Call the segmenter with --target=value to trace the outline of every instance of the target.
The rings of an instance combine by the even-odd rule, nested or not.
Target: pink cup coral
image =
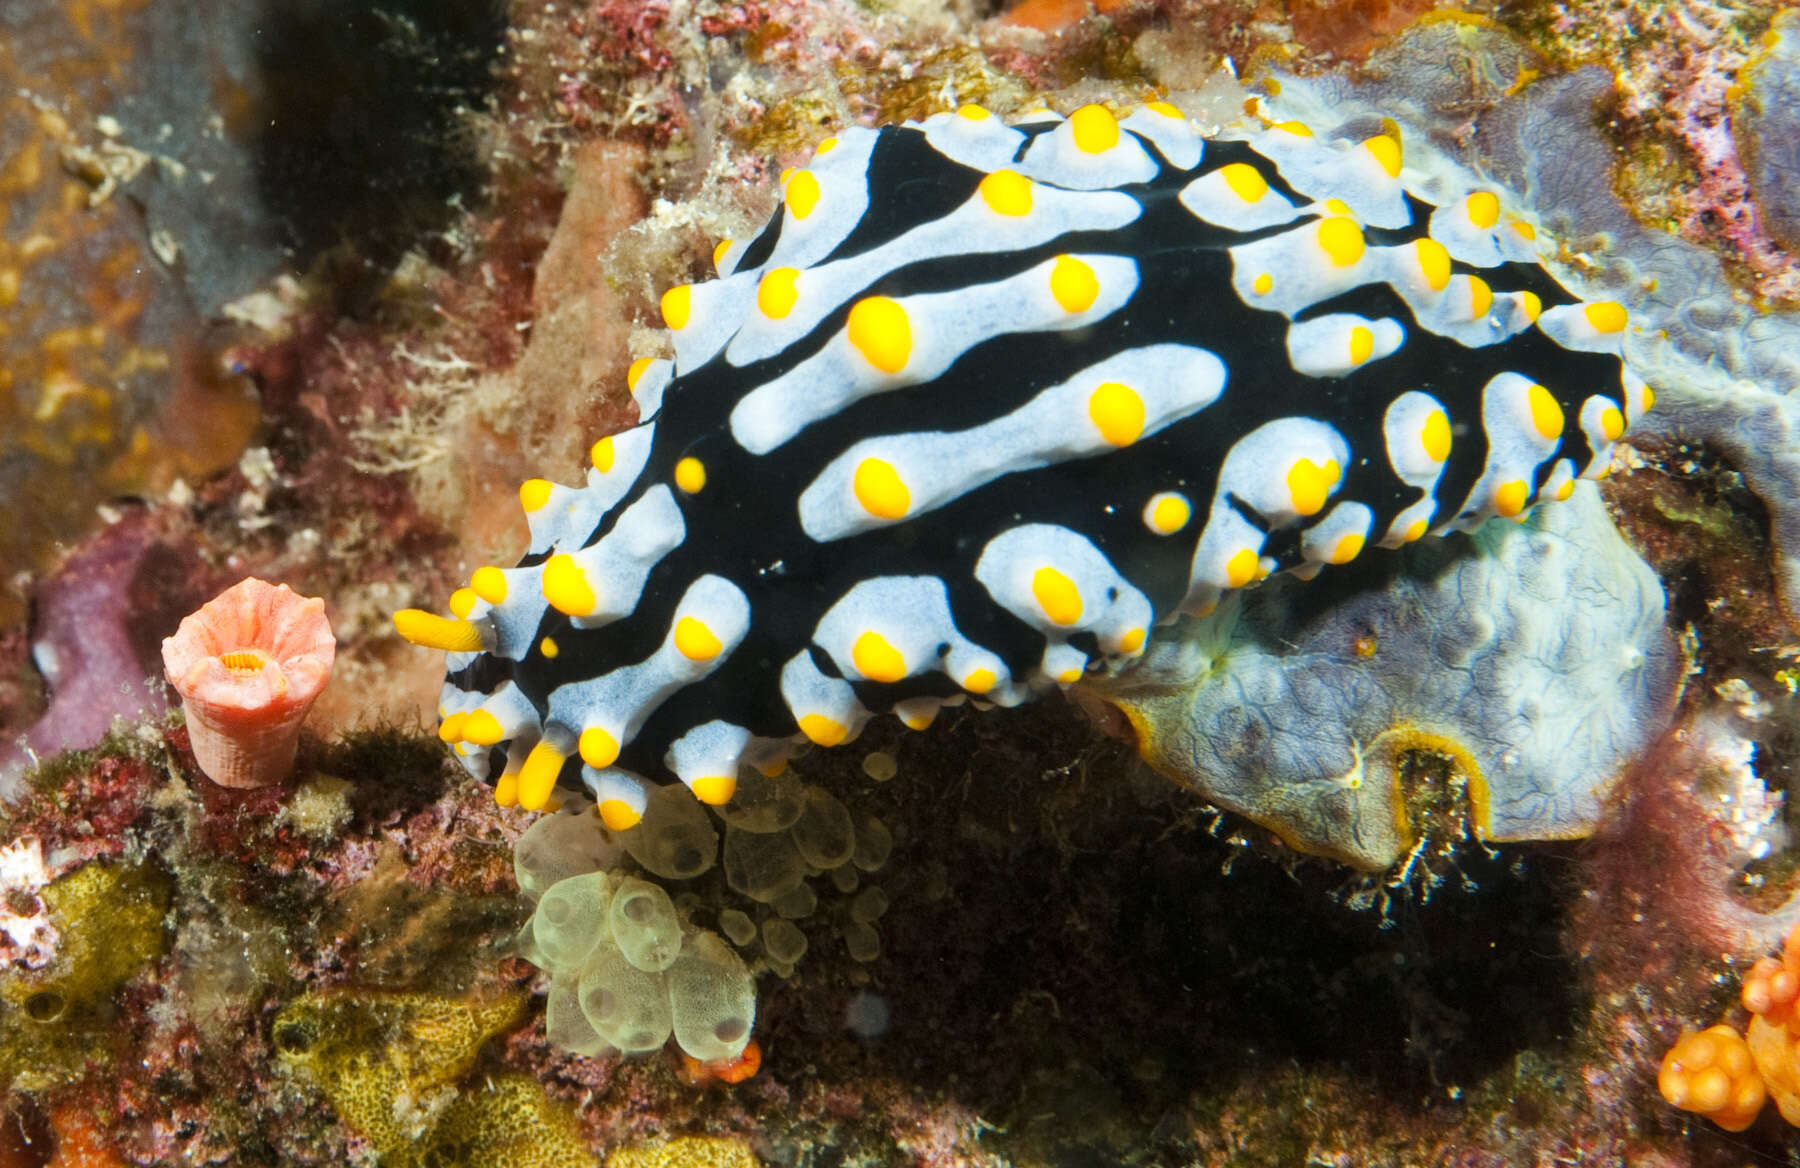
[[[286,778],[293,768],[300,724],[327,681],[335,655],[335,641],[320,598],[302,598],[287,587],[251,577],[231,587],[182,620],[174,636],[164,639],[162,649],[166,676],[181,697],[194,753],[202,772],[221,786],[244,789],[266,786]]]

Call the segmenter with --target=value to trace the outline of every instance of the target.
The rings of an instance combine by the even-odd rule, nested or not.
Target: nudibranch
[[[716,279],[663,294],[674,358],[638,360],[627,375],[641,424],[593,443],[585,486],[531,479],[521,487],[531,546],[516,568],[482,567],[450,599],[450,618],[410,609],[395,615],[402,636],[449,653],[439,734],[504,803],[544,808],[559,784],[590,789],[608,826],[624,830],[641,818],[649,784],[671,774],[708,805],[730,800],[742,765],[774,773],[800,745],[846,743],[878,712],[922,729],[947,704],[1010,705],[1129,665],[1156,626],[1282,571],[1305,577],[1364,554],[1521,513],[1607,471],[1614,443],[1651,404],[1651,390],[1620,361],[1626,308],[1569,294],[1537,262],[1549,241],[1514,195],[1456,167],[1415,165],[1394,123],[1364,118],[1334,128],[1271,120],[1205,139],[1173,105],[1151,102],[1120,117],[1100,105],[1006,121],[974,105],[897,127],[850,129],[820,144],[811,165],[782,175],[780,212],[753,238],[718,245]]]

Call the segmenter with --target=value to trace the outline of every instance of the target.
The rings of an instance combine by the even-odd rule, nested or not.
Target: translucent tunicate
[[[805,792],[805,805],[801,815],[788,832],[803,859],[818,870],[836,868],[849,860],[853,851],[855,835],[850,814],[843,803],[822,788],[808,787]]]
[[[856,894],[850,904],[850,916],[854,922],[868,924],[880,918],[888,910],[889,902],[884,891],[880,887],[871,886]]]
[[[727,829],[724,848],[724,866],[728,884],[735,891],[754,900],[769,902],[800,884],[806,875],[806,866],[788,833],[764,834],[749,832],[733,826]]]
[[[583,1013],[600,1037],[627,1053],[649,1052],[662,1047],[672,1031],[672,1018],[666,974],[645,972],[628,962],[616,946],[608,944],[595,951],[579,980],[579,1001]]]
[[[866,1039],[878,1037],[888,1029],[891,1019],[891,1012],[885,998],[866,990],[855,995],[847,1005],[845,1015],[845,1026],[855,1036]]]
[[[855,822],[855,842],[852,858],[855,867],[863,871],[872,872],[878,870],[886,864],[891,854],[893,838],[890,830],[884,822],[872,814],[857,815]]]
[[[595,1030],[582,1008],[579,993],[579,979],[573,976],[553,978],[546,1000],[546,1036],[553,1046],[589,1057],[596,1057],[613,1052],[614,1047]]]
[[[804,933],[790,921],[779,918],[771,918],[763,923],[761,930],[764,952],[773,963],[790,966],[799,960],[806,950],[807,939]]]
[[[850,865],[846,865],[830,870],[829,878],[834,888],[841,894],[847,895],[855,892],[859,886],[860,880],[859,874],[856,868]]]
[[[816,910],[818,902],[817,895],[809,885],[804,882],[772,901],[771,905],[780,916],[789,920],[802,919],[810,915]]]
[[[721,931],[733,944],[742,947],[753,941],[757,936],[757,925],[748,915],[738,909],[726,909],[719,913],[719,923]]]
[[[613,878],[605,871],[596,871],[558,881],[543,894],[530,924],[533,944],[525,955],[536,964],[553,972],[578,968],[596,946],[609,936],[608,913],[612,896]]]
[[[718,836],[704,808],[687,788],[678,784],[651,786],[642,822],[620,834],[621,841],[634,860],[651,873],[668,880],[683,880],[701,875],[715,864],[718,853]]]
[[[875,960],[880,954],[880,938],[876,930],[868,923],[852,922],[844,926],[841,931],[849,956],[856,961],[865,963]]]
[[[740,776],[733,798],[726,804],[715,809],[728,825],[746,831],[765,834],[782,831],[790,827],[800,816],[804,801],[803,786],[791,771],[772,778],[753,768],[745,767],[740,770]]]
[[[864,757],[862,767],[865,775],[875,782],[886,782],[895,777],[898,771],[898,763],[893,755],[883,751],[873,751]]]
[[[672,964],[681,947],[681,925],[670,898],[659,885],[628,876],[615,887],[608,916],[613,940],[628,961],[637,968],[650,972],[660,972]]]
[[[535,901],[551,886],[572,876],[617,867],[623,856],[623,850],[584,802],[572,801],[573,809],[541,816],[522,833],[514,848],[515,875],[522,894]]]
[[[754,983],[742,959],[716,934],[703,930],[687,935],[679,957],[667,974],[675,1038],[686,1054],[702,1061],[733,1058],[741,1054],[754,1024],[755,1008]]]

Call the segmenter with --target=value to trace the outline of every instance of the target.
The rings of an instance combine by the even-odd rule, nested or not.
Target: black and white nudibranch
[[[882,130],[854,128],[820,144],[811,166],[783,174],[781,210],[754,239],[719,244],[716,280],[672,289],[661,300],[675,356],[636,362],[628,377],[642,423],[593,444],[586,485],[523,484],[531,548],[516,568],[481,567],[450,599],[451,618],[405,609],[395,623],[410,641],[449,651],[440,734],[504,802],[543,808],[558,784],[587,787],[614,829],[637,823],[651,782],[671,773],[708,805],[729,801],[745,764],[774,774],[800,745],[848,742],[873,714],[890,712],[917,729],[962,700],[1008,706],[1130,663],[1155,627],[1283,570],[1305,577],[1363,554],[1522,512],[1606,471],[1614,444],[1652,395],[1619,359],[1626,309],[1573,297],[1538,264],[1550,242],[1510,193],[1455,168],[1410,166],[1394,123],[1363,120],[1328,131],[1291,121],[1203,139],[1174,106],[1152,102],[1120,118],[1099,105],[1007,123],[977,106]]]

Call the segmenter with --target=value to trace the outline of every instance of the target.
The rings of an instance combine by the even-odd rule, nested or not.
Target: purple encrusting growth
[[[84,546],[35,589],[31,644],[32,660],[46,682],[50,700],[42,716],[17,740],[0,742],[0,802],[16,798],[22,776],[39,760],[67,750],[92,747],[104,737],[116,718],[160,717],[168,708],[157,647],[195,601],[192,557],[162,541],[148,516],[135,514],[123,518]]]

